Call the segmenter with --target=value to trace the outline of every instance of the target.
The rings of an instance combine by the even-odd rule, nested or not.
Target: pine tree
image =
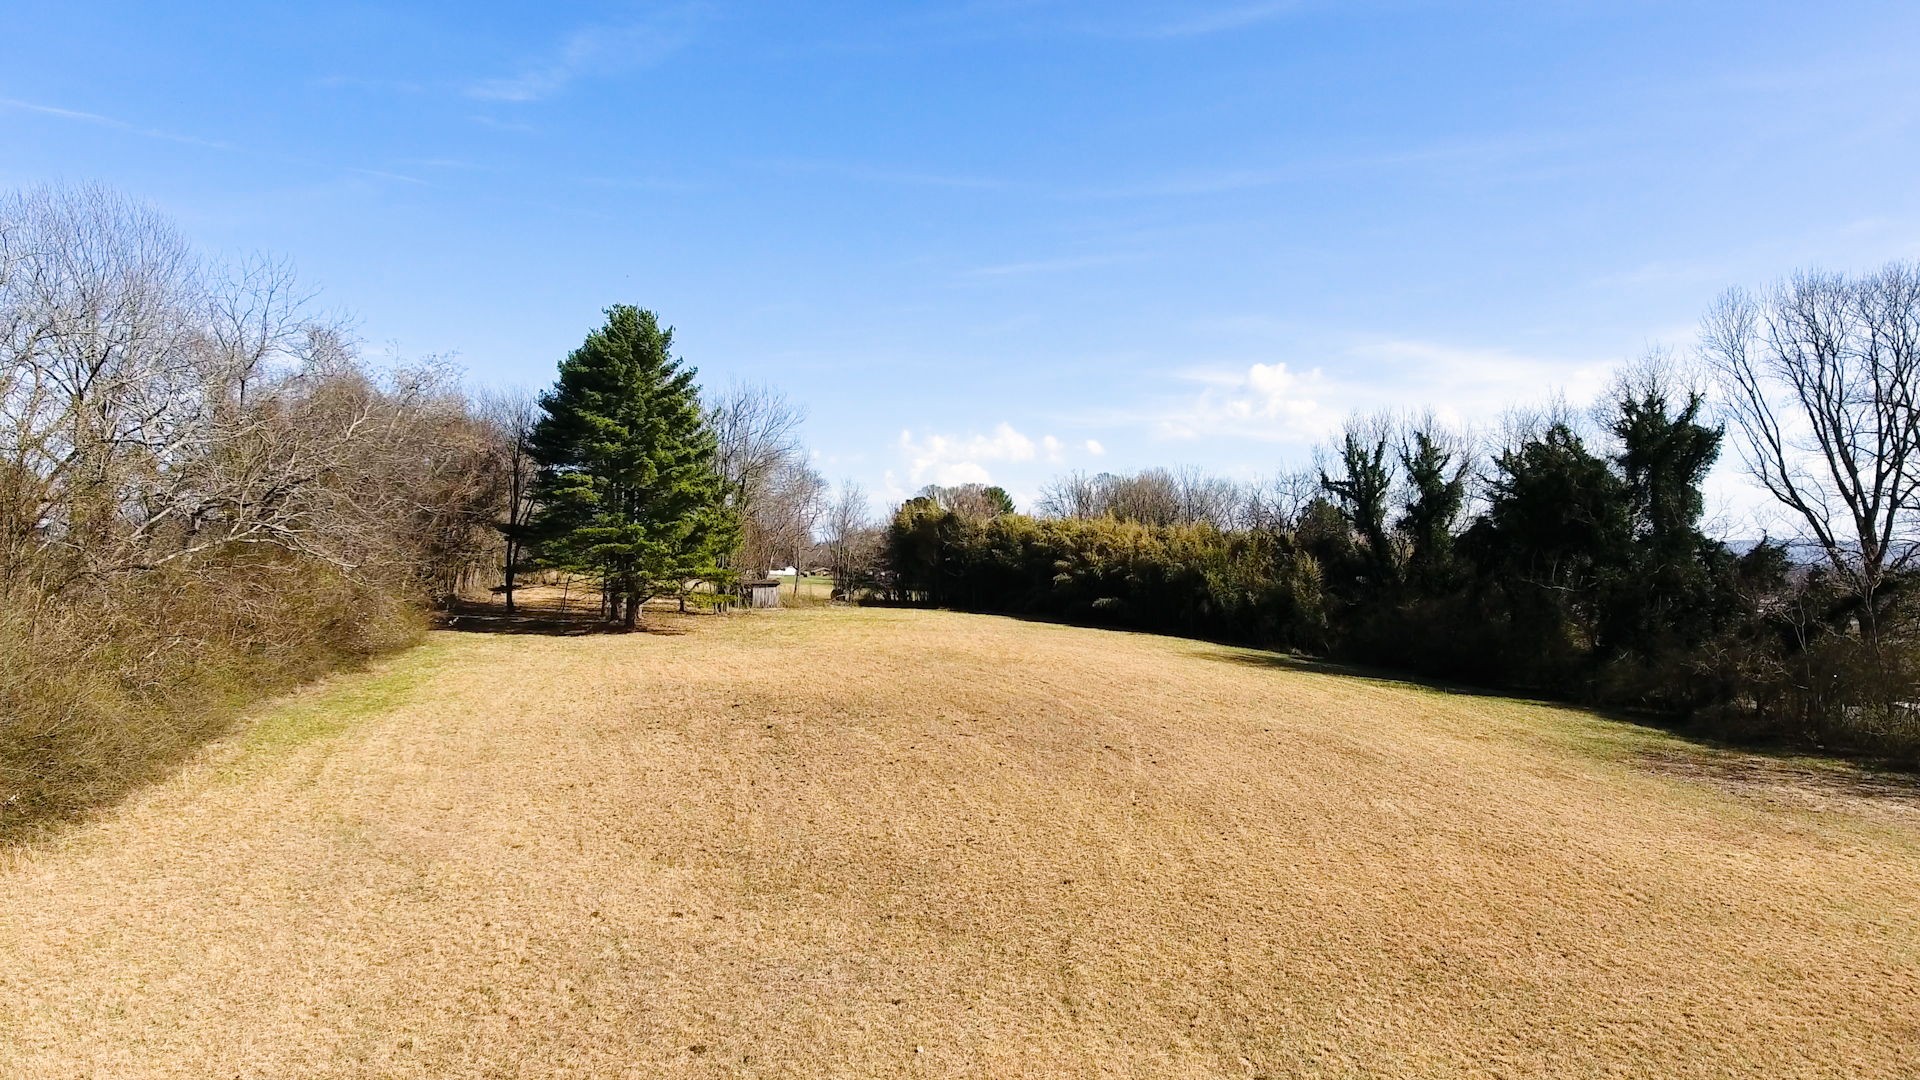
[[[1410,432],[1399,454],[1411,494],[1396,528],[1407,541],[1406,571],[1413,584],[1430,592],[1445,588],[1453,571],[1454,529],[1465,506],[1468,461],[1433,430],[1417,429]]]
[[[607,310],[607,320],[560,364],[557,383],[539,399],[544,414],[533,431],[532,451],[541,468],[537,483],[539,509],[531,527],[544,565],[600,576],[611,617],[633,627],[647,598],[679,588],[689,579],[717,577],[718,555],[732,547],[736,526],[724,505],[724,484],[715,466],[716,441],[699,402],[693,370],[671,355],[672,329],[661,327],[652,312],[623,304]]]
[[[1395,553],[1387,529],[1387,516],[1393,484],[1392,466],[1387,451],[1388,437],[1384,434],[1364,434],[1357,430],[1348,430],[1339,451],[1339,463],[1343,471],[1337,478],[1321,471],[1320,480],[1322,489],[1338,497],[1340,511],[1347,518],[1353,531],[1363,540],[1371,566],[1371,582],[1376,585],[1390,583],[1396,574]]]

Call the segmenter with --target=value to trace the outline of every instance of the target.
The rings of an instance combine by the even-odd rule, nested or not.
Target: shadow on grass
[[[1708,744],[1710,752],[1697,744],[1681,749],[1642,748],[1633,755],[1634,762],[1650,771],[1695,781],[1742,795],[1757,796],[1768,801],[1824,809],[1834,806],[1878,811],[1912,824],[1920,824],[1920,774],[1871,765]]]
[[[1900,819],[1920,823],[1920,774],[1901,762],[1788,743],[1739,743],[1691,727],[1684,718],[1655,713],[1602,708],[1520,692],[1507,692],[1421,676],[1403,671],[1230,646],[1226,650],[1192,649],[1191,656],[1249,667],[1351,677],[1458,696],[1523,702],[1577,711],[1612,724],[1622,740],[1606,739],[1608,755],[1654,773],[1684,778],[1743,795],[1820,809],[1836,805],[1887,812]],[[1633,739],[1634,734],[1660,737],[1652,740]]]
[[[1734,741],[1689,723],[1688,718],[1652,711],[1597,706],[1520,690],[1505,690],[1430,677],[1404,670],[1283,653],[1238,644],[1025,613],[978,613],[1047,625],[1072,626],[1112,633],[1192,641],[1186,653],[1198,659],[1250,668],[1354,678],[1462,697],[1531,704],[1575,711],[1605,723],[1576,737],[1589,752],[1656,774],[1678,777],[1767,802],[1820,810],[1840,806],[1911,825],[1920,825],[1920,771],[1912,762],[1878,757],[1842,747],[1813,746],[1791,741]],[[925,604],[884,604],[876,606],[926,608]]]
[[[674,635],[687,632],[684,627],[677,625],[683,619],[697,617],[690,613],[682,615],[670,607],[647,607],[643,622],[631,630],[601,617],[597,608],[583,603],[563,603],[540,599],[517,601],[511,613],[501,601],[460,600],[436,619],[436,628],[467,633],[555,636],[582,636],[606,634],[639,633]]]
[[[1426,676],[1403,670],[1268,651],[1229,643],[1216,643],[1231,651],[1195,650],[1191,653],[1199,658],[1244,666],[1349,677],[1416,687],[1452,695],[1510,700],[1547,705],[1566,705],[1566,702],[1521,691],[1504,691]],[[1611,718],[1646,725],[1646,718],[1621,714],[1617,716],[1603,713]]]

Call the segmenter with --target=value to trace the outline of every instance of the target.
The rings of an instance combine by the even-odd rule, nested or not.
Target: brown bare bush
[[[343,326],[318,317],[286,265],[261,258],[230,268],[205,265],[160,216],[103,188],[41,189],[0,200],[0,832],[77,812],[123,790],[193,745],[243,701],[411,640],[424,602],[452,595],[493,558],[504,468],[491,427],[475,417],[446,366],[434,362],[381,374],[361,363]]]

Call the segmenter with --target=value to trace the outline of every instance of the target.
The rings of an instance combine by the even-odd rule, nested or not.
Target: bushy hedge
[[[72,818],[154,776],[222,728],[249,702],[346,665],[354,664],[415,641],[426,624],[419,605],[313,562],[279,554],[256,554],[244,559],[111,582],[83,596],[35,599],[18,590],[0,610],[0,840]]]
[[[966,517],[923,501],[903,507],[889,535],[889,557],[899,584],[913,599],[970,610],[1023,614],[1200,637],[1312,649],[1324,647],[1326,626],[1319,567],[1283,533],[1223,532],[1209,526],[1152,526],[1109,519],[1038,519],[1012,514],[983,519]]]
[[[1154,526],[1111,519],[1040,519],[1010,514],[980,519],[916,499],[901,507],[888,532],[887,557],[896,591],[905,600],[965,610],[1035,616],[1283,649],[1402,669],[1470,684],[1663,713],[1732,740],[1833,746],[1920,765],[1920,727],[1906,702],[1920,682],[1920,649],[1902,647],[1895,658],[1871,659],[1830,615],[1835,597],[1768,544],[1740,555],[1707,540],[1664,560],[1628,543],[1618,556],[1551,579],[1524,563],[1496,527],[1480,524],[1467,530],[1445,570],[1426,580],[1381,567],[1327,503],[1312,509],[1294,529],[1226,531],[1209,526]]]

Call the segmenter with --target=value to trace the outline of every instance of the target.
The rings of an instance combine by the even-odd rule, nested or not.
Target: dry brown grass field
[[[1911,786],[1841,768],[1723,753],[1576,711],[1330,672],[1213,644],[937,612],[818,608],[659,620],[646,635],[437,632],[425,647],[264,708],[181,771],[85,824],[0,856],[0,1076],[17,1077],[1620,1076],[1920,1076],[1920,820]]]

